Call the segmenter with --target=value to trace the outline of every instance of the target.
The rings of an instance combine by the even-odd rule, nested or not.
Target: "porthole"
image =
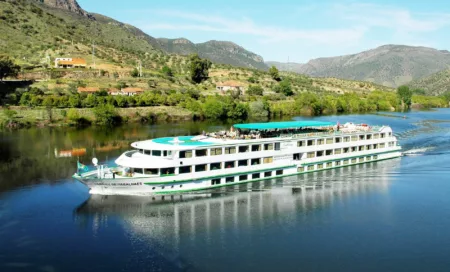
[[[174,186],[174,185],[172,185],[171,187],[173,190]]]
[[[165,189],[165,186],[162,186],[161,189]]]
[[[181,185],[178,187],[182,188],[182,185]]]
[[[152,190],[155,190],[155,187],[152,187]]]

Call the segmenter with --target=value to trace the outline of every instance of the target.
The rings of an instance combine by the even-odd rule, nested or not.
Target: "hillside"
[[[172,39],[160,38],[158,40],[162,49],[167,52],[176,54],[187,55],[193,53],[197,53],[200,57],[209,59],[214,62],[223,64],[227,64],[235,66],[252,68],[264,70],[268,68],[262,57],[245,49],[242,47],[234,43],[226,41],[214,41],[214,40],[196,44],[184,38]]]
[[[412,80],[422,78],[442,70],[450,68],[450,52],[426,47],[418,47],[399,45],[385,45],[374,49],[355,54],[335,57],[323,58],[314,59],[303,65],[293,67],[291,71],[316,77],[333,77],[357,80],[369,81],[388,86],[395,87],[409,82]]]
[[[414,80],[407,85],[412,89],[419,89],[424,90],[426,94],[433,95],[440,95],[446,92],[450,92],[450,68],[433,74],[426,77],[420,79]]]
[[[270,67],[273,66],[274,66],[281,71],[294,72],[298,73],[303,65],[306,65],[302,63],[298,63],[292,62],[287,63],[272,61],[265,61],[266,65]]]

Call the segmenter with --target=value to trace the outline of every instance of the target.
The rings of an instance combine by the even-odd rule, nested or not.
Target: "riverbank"
[[[96,123],[96,117],[94,108],[67,108],[63,109],[53,108],[34,108],[15,106],[8,109],[4,108],[0,108],[0,128],[17,128],[63,126],[75,126],[79,125],[86,126]],[[169,106],[155,106],[153,107],[142,107],[120,108],[115,109],[122,123],[155,122],[184,121],[193,120],[193,112],[179,107]]]

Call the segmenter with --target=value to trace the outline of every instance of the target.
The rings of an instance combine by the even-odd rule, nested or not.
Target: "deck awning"
[[[236,128],[238,129],[259,130],[282,129],[293,129],[319,127],[326,127],[335,125],[336,124],[331,122],[313,121],[289,121],[287,122],[277,122],[257,123],[237,124],[233,125],[235,129]]]

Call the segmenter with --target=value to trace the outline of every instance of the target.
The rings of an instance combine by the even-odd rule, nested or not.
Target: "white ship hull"
[[[400,147],[396,146],[388,150],[376,153],[367,151],[359,152],[350,156],[335,155],[330,157],[306,159],[301,161],[283,160],[273,163],[269,168],[265,165],[249,166],[239,169],[235,168],[216,171],[209,171],[201,175],[195,173],[188,175],[177,175],[165,177],[153,177],[113,178],[106,176],[107,178],[98,179],[98,171],[89,172],[82,175],[72,176],[90,188],[90,194],[107,195],[155,195],[176,194],[236,185],[289,176],[297,175],[355,165],[369,163],[401,157]],[[233,182],[226,182],[227,177],[235,177]],[[217,180],[220,179],[220,184],[212,185],[212,180]],[[239,180],[241,176],[246,176],[246,180]],[[270,177],[265,175],[270,172]]]

